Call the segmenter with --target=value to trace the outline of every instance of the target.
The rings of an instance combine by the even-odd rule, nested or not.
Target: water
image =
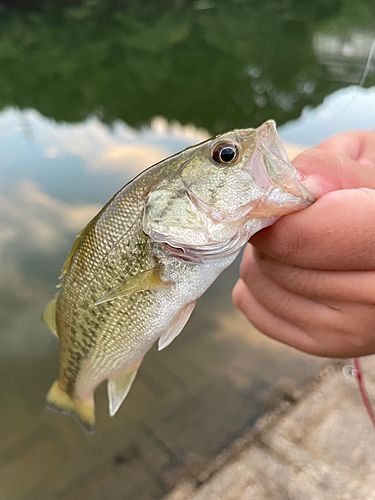
[[[348,128],[375,127],[375,75],[372,67],[364,86],[350,103],[355,83],[360,81],[372,40],[375,15],[373,2],[270,2],[230,1],[218,3],[200,0],[193,2],[127,2],[127,8],[91,1],[79,6],[49,7],[32,11],[0,10],[0,367],[0,499],[137,499],[163,498],[184,477],[200,481],[213,459],[265,412],[272,389],[297,385],[317,370],[323,362],[268,340],[249,326],[230,303],[230,292],[238,275],[238,263],[229,268],[201,300],[182,335],[164,352],[152,351],[145,360],[130,395],[114,420],[108,418],[104,385],[97,392],[97,434],[86,436],[73,420],[46,412],[43,399],[58,371],[58,342],[40,321],[45,305],[54,296],[57,277],[77,233],[120,187],[147,166],[213,134],[234,128],[256,126],[270,117],[277,120],[284,141],[311,146],[331,134]]]

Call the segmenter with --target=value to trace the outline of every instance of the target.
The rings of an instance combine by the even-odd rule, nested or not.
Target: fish
[[[148,168],[123,187],[88,224],[79,234],[62,269],[58,293],[46,308],[43,319],[60,341],[60,374],[47,394],[46,404],[49,409],[75,417],[87,431],[93,432],[95,427],[94,391],[106,379],[110,416],[114,416],[128,394],[144,356],[157,341],[159,350],[166,348],[181,331],[191,315],[197,300],[224,270],[231,264],[252,235],[261,229],[272,224],[281,216],[307,208],[315,200],[300,181],[298,173],[291,164],[277,133],[275,121],[269,120],[257,128],[240,129],[223,134],[191,147]]]

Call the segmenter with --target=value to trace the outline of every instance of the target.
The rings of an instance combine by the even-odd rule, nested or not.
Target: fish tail
[[[94,432],[95,426],[95,412],[94,399],[83,402],[77,399],[71,397],[59,387],[58,381],[55,381],[48,392],[46,399],[46,407],[51,410],[60,413],[70,415],[77,419],[80,424],[89,432]]]

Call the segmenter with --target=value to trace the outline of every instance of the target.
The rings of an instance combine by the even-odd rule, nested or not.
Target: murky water
[[[152,351],[145,359],[129,398],[113,421],[108,418],[104,386],[97,391],[97,435],[87,437],[73,420],[46,412],[43,399],[58,371],[58,343],[40,320],[44,307],[54,294],[57,276],[77,233],[118,189],[147,166],[213,134],[236,127],[257,126],[265,119],[274,118],[280,123],[280,134],[285,141],[310,146],[335,132],[350,128],[375,127],[375,73],[371,70],[364,89],[345,88],[360,81],[374,34],[375,16],[371,1],[354,10],[354,2],[312,2],[302,8],[299,2],[216,2],[200,0],[182,5],[154,5],[150,2],[128,2],[128,8],[107,7],[101,2],[86,2],[82,7],[52,7],[34,11],[0,11],[0,339],[0,499],[140,499],[161,498],[184,476],[201,481],[211,460],[267,410],[267,397],[275,387],[300,383],[318,369],[322,362],[265,339],[248,324],[230,303],[230,292],[238,274],[238,263],[230,267],[201,300],[184,331],[165,352]]]

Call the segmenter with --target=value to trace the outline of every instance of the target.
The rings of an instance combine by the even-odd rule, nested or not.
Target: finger
[[[364,187],[372,189],[375,189],[375,169],[370,166],[360,164],[345,156],[338,156],[330,152],[320,149],[311,149],[304,152],[297,156],[293,162],[294,167],[306,178],[302,182],[314,196],[318,198],[331,191],[343,189],[352,189]]]
[[[327,270],[321,271],[306,269],[280,263],[264,254],[256,252],[254,256],[259,267],[266,276],[274,281],[280,286],[285,288],[293,293],[330,306],[331,307],[338,307],[338,304],[358,302],[366,304],[375,305],[375,271],[344,271],[340,272]]]
[[[258,250],[274,259],[294,266],[314,269],[329,270],[346,270],[375,269],[375,191],[367,189],[355,189],[336,191],[326,194],[310,207],[303,211],[283,217],[272,226],[263,230],[252,237],[250,241]]]
[[[259,331],[274,339],[308,353],[315,354],[317,351],[314,340],[308,335],[297,327],[269,312],[265,307],[260,304],[247,287],[243,280],[240,278],[233,289],[232,298],[234,304]]]
[[[372,167],[375,166],[375,131],[352,131],[354,132],[341,133],[326,140],[316,146],[317,148],[324,149],[333,153],[346,156],[354,160]]]
[[[325,305],[301,296],[297,295],[281,286],[267,276],[259,267],[255,259],[248,262],[245,274],[242,270],[241,277],[259,303],[271,313],[298,327],[307,333],[313,334],[318,329],[333,327],[337,324],[340,314],[340,312]]]
[[[331,137],[319,143],[316,147],[320,149],[324,149],[333,153],[346,156],[354,160],[358,160],[361,149],[361,138],[359,133],[348,132],[346,133],[342,133]]]
[[[366,325],[367,329],[367,334],[359,330],[353,322],[352,328],[348,327],[348,321],[345,322],[346,327],[341,332],[339,328],[329,332],[326,328],[320,331],[316,330],[314,336],[307,334],[304,330],[282,318],[274,314],[261,304],[251,291],[247,287],[243,281],[239,280],[236,285],[233,292],[233,302],[253,325],[260,331],[272,338],[307,353],[319,356],[338,358],[344,358],[357,357],[372,354],[375,348],[375,343],[373,333],[374,318],[369,319],[373,321],[372,326],[370,324]],[[360,310],[359,314],[364,315]]]
[[[347,357],[368,354],[373,351],[375,343],[373,333],[375,321],[375,312],[373,307],[362,305],[346,307],[342,312],[294,295],[265,277],[255,263],[248,270],[246,281],[252,283],[245,292],[246,284],[242,279],[234,293],[234,303],[259,330],[270,336],[306,352],[317,355],[333,357]],[[242,298],[238,297],[240,293]]]

